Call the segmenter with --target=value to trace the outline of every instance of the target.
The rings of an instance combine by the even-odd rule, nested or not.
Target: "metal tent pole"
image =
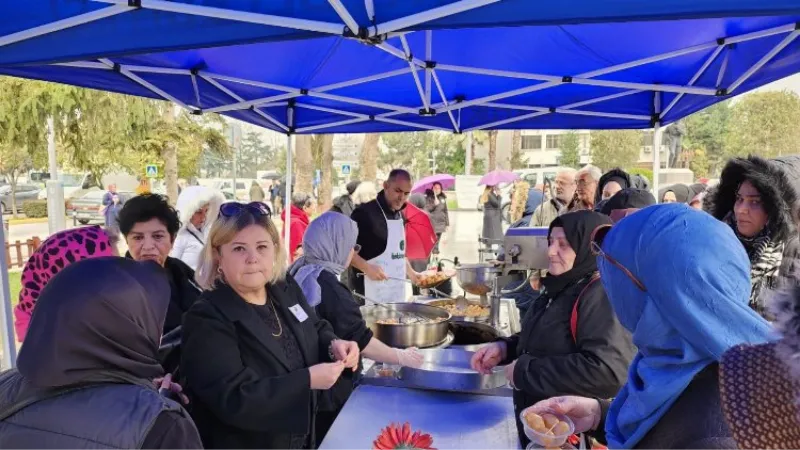
[[[48,226],[50,235],[66,229],[66,215],[64,197],[63,183],[58,176],[58,168],[55,141],[55,137],[54,118],[51,116],[47,118],[47,125],[48,131],[47,144],[50,178],[46,183],[47,195]],[[100,184],[103,180],[95,180]]]
[[[660,179],[660,171],[661,163],[660,159],[661,149],[661,128],[660,124],[661,102],[661,96],[659,92],[654,92],[654,116],[655,118],[653,130],[653,152],[654,156],[653,165],[653,192],[657,202],[659,204],[662,199],[658,198]]]
[[[12,317],[13,317],[10,298],[7,257],[5,250],[5,244],[6,240],[4,227],[0,217],[0,301],[2,304],[0,307],[0,321],[2,322],[3,332],[2,361],[0,361],[0,370],[6,370],[15,367],[16,363],[16,343]]]
[[[283,208],[285,213],[286,222],[289,222],[291,217],[289,213],[291,207],[293,168],[293,147],[292,134],[290,131],[287,136],[286,170],[285,191],[285,195]],[[290,248],[291,233],[289,223],[284,223],[284,247],[286,250],[287,263],[291,262],[292,257]],[[290,130],[293,130],[295,121],[294,118],[295,113],[294,106],[290,105],[287,109],[287,120]]]

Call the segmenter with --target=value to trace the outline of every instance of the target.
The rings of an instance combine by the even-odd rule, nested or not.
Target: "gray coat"
[[[482,237],[487,239],[502,240],[504,236],[502,228],[502,198],[493,192],[489,194],[487,202],[483,206],[483,222]]]
[[[425,210],[429,215],[434,228],[435,233],[439,234],[444,233],[450,224],[449,219],[449,212],[447,206],[447,197],[443,195],[438,196],[439,203],[437,205],[432,198],[426,198]]]

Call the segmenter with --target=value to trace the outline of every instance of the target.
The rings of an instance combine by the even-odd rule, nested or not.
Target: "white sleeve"
[[[171,250],[169,256],[177,259],[181,259],[187,247],[187,241],[185,233],[184,234],[181,230],[178,234]]]

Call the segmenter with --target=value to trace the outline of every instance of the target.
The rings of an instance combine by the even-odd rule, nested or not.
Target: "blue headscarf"
[[[346,268],[347,260],[357,241],[358,228],[355,222],[345,215],[330,211],[324,213],[311,222],[305,232],[302,245],[303,255],[290,267],[289,272],[301,288],[310,306],[315,308],[321,301],[321,289],[317,281],[321,271],[329,271],[338,277]]]
[[[684,204],[650,206],[623,219],[609,231],[602,245],[602,250],[631,272],[647,289],[646,293],[639,290],[626,274],[602,256],[598,256],[598,265],[607,295],[622,325],[630,331],[638,351],[629,369],[628,380],[612,403],[606,422],[606,432],[610,448],[633,448],[670,408],[697,374],[711,363],[718,362],[725,351],[739,344],[758,344],[772,340],[771,326],[748,306],[750,290],[750,267],[747,255],[729,226],[703,212],[697,211]]]

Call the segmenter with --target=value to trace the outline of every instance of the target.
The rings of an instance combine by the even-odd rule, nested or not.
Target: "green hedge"
[[[47,207],[47,200],[31,200],[23,203],[22,208],[23,212],[27,218],[45,218],[48,216]]]
[[[629,170],[629,174],[634,175],[634,174],[639,175],[646,177],[652,187],[653,181],[653,171],[649,169],[638,168],[634,168]]]

